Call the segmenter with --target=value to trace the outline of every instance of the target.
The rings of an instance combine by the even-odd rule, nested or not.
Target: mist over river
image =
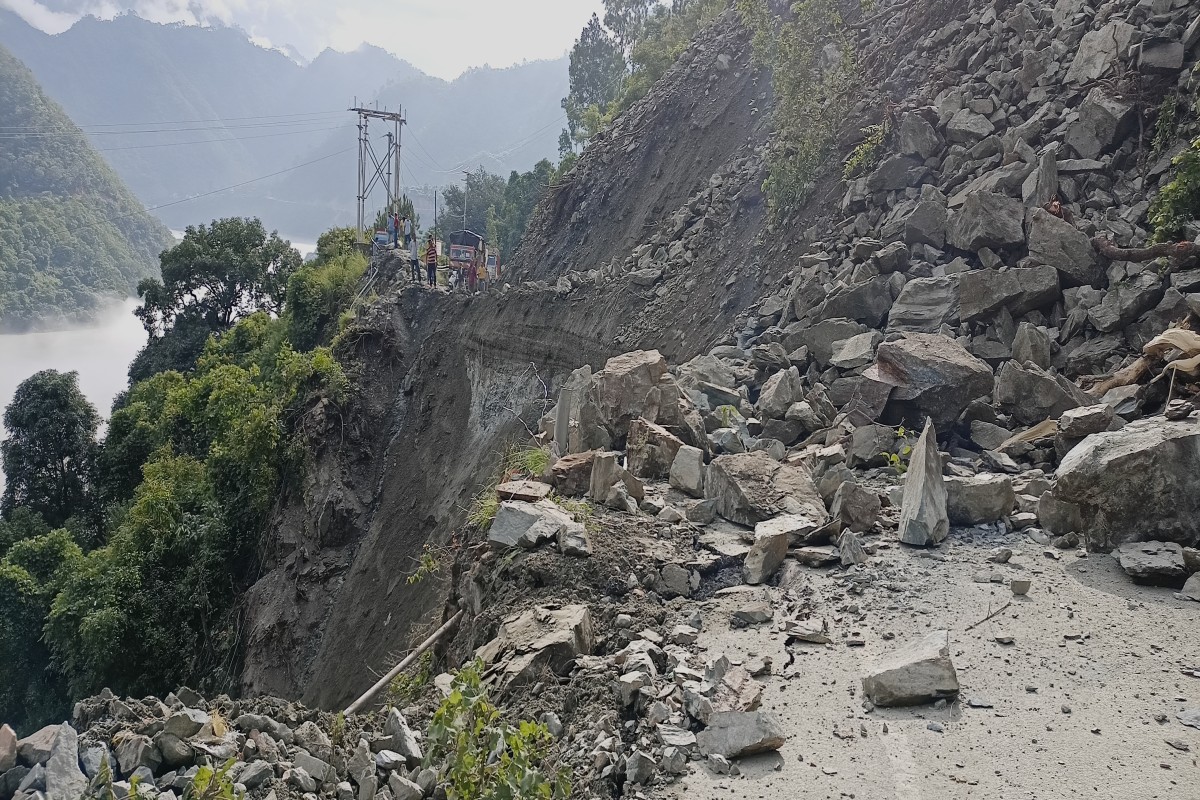
[[[107,419],[113,398],[126,387],[128,366],[146,340],[146,333],[133,313],[139,302],[131,299],[111,307],[95,324],[65,330],[33,332],[0,336],[0,408],[7,408],[19,384],[34,373],[46,369],[79,372],[79,386],[103,418]],[[4,478],[0,474],[0,487]]]

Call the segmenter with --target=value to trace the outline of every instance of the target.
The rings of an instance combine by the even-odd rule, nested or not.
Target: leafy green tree
[[[353,227],[334,227],[321,234],[316,243],[316,255],[318,261],[325,261],[356,252],[356,245],[358,241],[358,230]]]
[[[487,211],[489,207],[499,207],[503,202],[506,183],[502,177],[488,172],[481,166],[477,170],[466,175],[463,186],[451,185],[444,190],[445,205],[441,217],[441,224],[448,232],[458,230],[462,227],[480,234],[486,234],[487,224]],[[463,226],[463,214],[464,204],[466,209],[466,222]]]
[[[91,487],[90,475],[96,451],[96,435],[101,417],[79,389],[77,373],[45,370],[34,374],[20,384],[4,415],[4,425],[9,435],[0,445],[6,484],[0,503],[0,512],[7,516],[23,505],[38,514],[51,526],[60,526],[70,517],[87,510]]]
[[[288,337],[294,347],[306,351],[323,344],[328,344],[336,333],[341,314],[350,307],[368,265],[366,260],[360,253],[353,252],[305,265],[291,276],[288,287],[288,301],[286,315]]]
[[[17,507],[4,519],[0,519],[0,559],[6,554],[10,547],[21,541],[41,536],[49,532],[50,528],[44,521],[39,514],[26,507]]]
[[[213,333],[225,330],[240,318],[259,311],[278,313],[282,310],[288,277],[303,263],[299,253],[273,231],[269,236],[259,219],[224,218],[207,225],[189,226],[182,241],[161,256],[162,281],[150,277],[138,284],[138,293],[144,304],[135,312],[150,335],[156,337],[171,329],[178,317],[199,318]]]
[[[572,48],[569,58],[569,94],[561,101],[568,120],[567,138],[560,138],[560,158],[570,151],[570,144],[584,141],[596,132],[584,126],[585,113],[591,108],[605,109],[619,95],[627,67],[623,45],[602,25],[594,13]]]
[[[657,0],[604,0],[605,13],[604,18],[604,25],[611,30],[616,41],[622,48],[629,48],[643,36],[648,21],[655,10],[661,8]]]

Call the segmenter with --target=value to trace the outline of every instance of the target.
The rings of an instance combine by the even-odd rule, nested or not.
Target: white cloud
[[[591,14],[602,7],[602,0],[341,0],[335,3],[324,0],[0,0],[0,7],[10,8],[31,24],[50,33],[62,32],[85,13],[107,18],[126,10],[156,22],[239,25],[256,41],[292,47],[310,59],[326,47],[351,51],[364,41],[387,49],[434,76],[452,79],[471,67],[484,65],[505,66],[527,60],[559,57],[568,50]]]

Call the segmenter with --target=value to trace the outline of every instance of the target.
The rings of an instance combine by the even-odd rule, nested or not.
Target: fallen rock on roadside
[[[959,685],[948,647],[949,631],[940,630],[931,632],[923,638],[881,658],[862,680],[864,692],[875,706],[884,707],[919,705],[957,696],[959,692]]]

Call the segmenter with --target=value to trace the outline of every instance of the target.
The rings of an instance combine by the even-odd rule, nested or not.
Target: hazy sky
[[[435,76],[451,79],[470,67],[488,64],[499,68],[524,61],[558,57],[568,50],[593,12],[602,8],[602,0],[0,0],[0,6],[13,10],[34,26],[51,33],[62,32],[84,14],[108,18],[127,10],[156,22],[218,23],[239,25],[261,44],[290,45],[309,59],[326,47],[350,51],[363,41],[381,46]]]

